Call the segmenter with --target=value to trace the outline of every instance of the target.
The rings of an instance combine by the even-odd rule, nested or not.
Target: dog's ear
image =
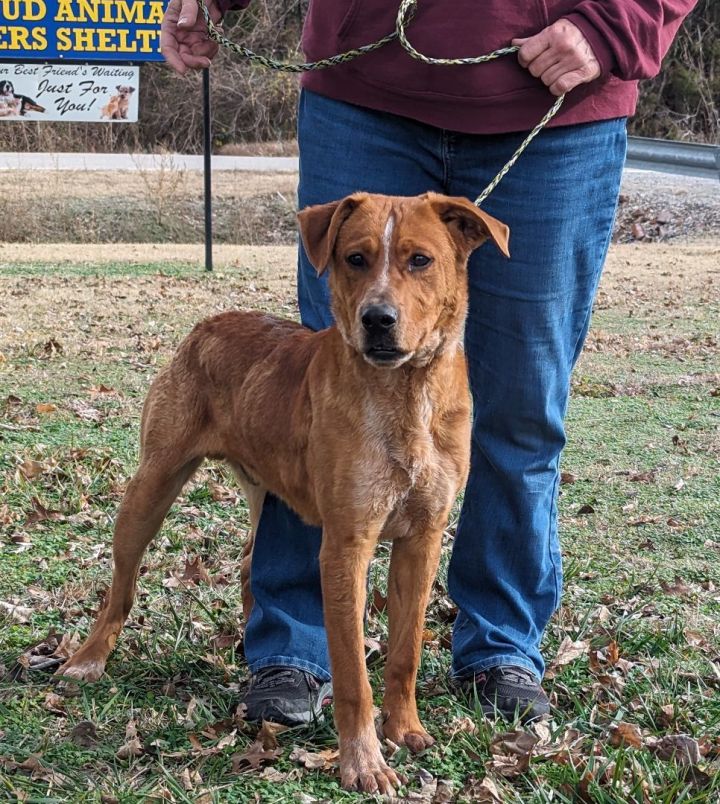
[[[131,94],[135,91],[135,87],[131,87],[133,86],[129,87],[128,88],[130,94]]]
[[[320,275],[326,270],[331,260],[336,239],[341,226],[363,200],[365,194],[357,193],[341,200],[332,202],[326,204],[307,207],[298,213],[300,232],[305,251],[311,263]]]
[[[116,88],[116,89],[118,92],[122,92],[123,91],[123,87],[121,85],[117,85]]]
[[[510,231],[508,226],[480,209],[466,198],[458,197],[450,197],[429,193],[428,198],[441,220],[445,223],[454,239],[460,248],[469,254],[489,238],[506,257],[510,257],[509,248],[509,237]]]

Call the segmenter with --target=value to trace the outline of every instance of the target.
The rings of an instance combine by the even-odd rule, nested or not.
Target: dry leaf
[[[182,581],[191,583],[198,585],[202,582],[212,586],[212,579],[207,569],[204,565],[201,558],[198,556],[191,560],[186,558],[184,572],[180,579]]]
[[[65,716],[67,715],[65,708],[65,699],[64,697],[53,692],[49,692],[45,695],[43,707],[54,714]]]
[[[52,403],[38,403],[35,408],[37,413],[43,415],[49,414],[57,411],[57,406]]]
[[[609,739],[610,745],[614,747],[619,747],[625,745],[635,748],[641,748],[643,743],[642,734],[638,726],[634,724],[621,722],[614,725],[610,732]]]
[[[480,804],[501,804],[505,799],[501,795],[496,784],[490,776],[486,776],[480,782],[471,777],[466,783],[460,795],[459,800],[477,802]]]
[[[495,736],[490,743],[490,749],[492,757],[487,767],[495,773],[509,779],[525,773],[528,769],[534,748],[539,741],[539,736],[524,731],[516,730],[515,731],[502,733]]]
[[[339,750],[327,749],[316,753],[310,752],[296,745],[292,750],[290,756],[290,760],[298,763],[311,770],[327,770],[336,767],[338,763],[339,754]]]
[[[551,664],[552,667],[560,667],[571,663],[587,653],[589,649],[589,642],[586,640],[573,641],[570,637],[565,637],[559,647],[556,655]]]
[[[674,760],[681,764],[690,765],[694,765],[701,760],[700,746],[697,740],[687,735],[681,734],[675,735],[667,735],[656,741],[648,741],[648,747],[653,754],[660,759],[665,761]]]
[[[15,622],[21,624],[25,624],[29,623],[33,613],[31,608],[26,607],[0,600],[0,614],[3,614],[7,616]]]
[[[141,755],[144,749],[140,740],[137,735],[136,724],[132,719],[127,723],[125,736],[126,742],[120,747],[116,753],[117,758],[122,760]]]
[[[50,467],[46,463],[34,460],[25,460],[18,465],[18,470],[23,477],[28,480],[32,479],[47,471]]]
[[[78,722],[73,728],[70,735],[70,740],[76,745],[83,748],[92,748],[98,743],[98,737],[95,724],[92,721],[84,720]]]

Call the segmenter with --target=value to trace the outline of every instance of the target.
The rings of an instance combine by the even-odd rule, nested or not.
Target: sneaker
[[[471,699],[477,699],[484,715],[490,718],[499,715],[510,721],[518,718],[523,724],[538,719],[550,711],[549,701],[539,682],[531,671],[520,666],[507,665],[489,668],[470,677],[459,679],[456,685]]]
[[[246,706],[246,719],[250,721],[259,721],[265,720],[289,726],[294,726],[311,723],[320,717],[323,707],[332,701],[332,682],[323,682],[308,672],[289,667],[272,666],[263,669],[252,675],[243,702]]]

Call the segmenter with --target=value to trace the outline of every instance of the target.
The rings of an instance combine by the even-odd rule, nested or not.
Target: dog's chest
[[[433,518],[447,508],[448,502],[454,498],[459,484],[454,462],[437,444],[433,432],[433,408],[428,395],[423,394],[412,400],[408,406],[399,410],[385,401],[368,400],[364,407],[364,452],[370,471],[368,489],[372,507],[376,510],[386,509],[388,514],[412,511],[414,515]]]

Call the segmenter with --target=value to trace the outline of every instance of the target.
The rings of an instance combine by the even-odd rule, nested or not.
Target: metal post
[[[205,226],[205,271],[213,271],[212,240],[212,200],[211,177],[211,158],[212,142],[211,119],[210,76],[209,68],[204,68],[203,73],[203,118],[204,140],[204,204]]]

